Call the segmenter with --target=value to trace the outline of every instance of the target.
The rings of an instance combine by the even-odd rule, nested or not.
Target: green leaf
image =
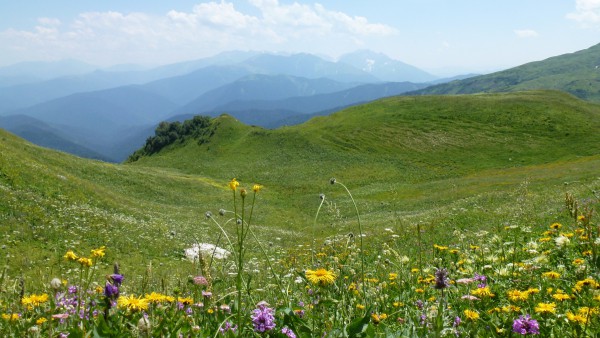
[[[370,320],[370,310],[369,308],[363,318],[358,318],[349,324],[346,329],[349,338],[367,337],[367,330],[369,326]]]

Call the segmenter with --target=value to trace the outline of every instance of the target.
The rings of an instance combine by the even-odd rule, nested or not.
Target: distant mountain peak
[[[437,79],[434,75],[428,73],[418,68],[398,60],[395,60],[382,53],[364,49],[343,55],[339,58],[338,63],[344,63],[371,74],[382,80],[398,82],[406,81],[415,82],[427,82]]]

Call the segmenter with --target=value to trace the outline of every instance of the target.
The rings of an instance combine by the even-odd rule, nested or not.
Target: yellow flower
[[[39,295],[34,294],[32,295],[23,297],[21,301],[22,305],[26,306],[30,310],[37,306],[38,306],[47,302],[48,300],[48,296],[47,294],[43,294]]]
[[[520,312],[521,310],[521,308],[517,306],[511,305],[506,305],[508,306],[503,306],[501,309],[501,311],[505,313],[516,312]]]
[[[383,320],[384,320],[387,318],[387,314],[383,313],[381,314],[373,313],[371,314],[371,318],[373,322],[373,323],[377,325],[378,324]]]
[[[3,319],[11,321],[15,321],[19,319],[19,314],[15,313],[9,314],[3,313],[1,316]]]
[[[305,273],[307,279],[313,284],[323,286],[334,283],[336,276],[333,272],[322,268],[315,270],[307,270]]]
[[[479,319],[479,314],[478,312],[467,309],[465,311],[464,309],[464,314],[467,319],[471,320],[475,320]]]
[[[577,217],[577,221],[583,221],[585,220],[585,216],[584,215],[580,215]]]
[[[252,189],[254,193],[256,193],[260,191],[262,187],[262,186],[258,184],[254,184]]]
[[[556,293],[553,295],[552,296],[554,299],[560,301],[569,300],[572,298],[567,294],[565,294],[563,290],[558,289]]]
[[[47,319],[43,317],[42,317],[38,319],[37,318],[36,323],[37,325],[41,325],[47,321]]]
[[[145,297],[146,300],[151,303],[156,303],[165,302],[166,300],[166,296],[162,294],[154,292],[150,293],[152,294],[146,294]]]
[[[239,185],[239,182],[235,179],[237,178],[233,178],[229,183],[229,186],[231,190],[235,191]]]
[[[411,273],[418,273],[420,270],[417,268],[412,268],[411,271]]]
[[[487,286],[483,288],[478,288],[474,290],[471,291],[471,294],[475,296],[484,297],[493,297],[496,295],[492,293],[489,287],[490,286]]]
[[[63,257],[68,260],[74,261],[78,259],[78,256],[71,250],[69,250]]]
[[[575,286],[575,290],[578,292],[582,291],[584,287],[588,287],[591,289],[596,289],[600,288],[600,284],[597,282],[592,278],[586,278],[586,279],[578,281]]]
[[[84,266],[91,267],[93,263],[91,259],[89,258],[82,257],[77,260],[82,266]]]
[[[560,229],[562,226],[562,224],[558,223],[554,223],[549,227],[552,229]]]
[[[556,304],[554,303],[538,303],[537,307],[535,307],[535,312],[544,314],[545,313],[555,313],[556,311]]]
[[[415,289],[416,294],[417,293],[422,293],[420,294],[424,293],[424,290],[420,288],[419,288]]]
[[[148,310],[148,300],[144,298],[139,298],[134,295],[129,295],[131,296],[120,296],[117,301],[118,306],[122,308],[125,308],[134,311]]]
[[[475,245],[470,245],[470,249],[473,250],[478,250],[479,248],[479,246]]]
[[[92,249],[91,252],[91,256],[95,258],[105,257],[105,252],[106,248],[107,247],[103,246],[97,249]]]
[[[434,248],[439,250],[442,251],[446,250],[449,248],[446,246],[439,246],[441,245],[434,244],[433,246]]]
[[[404,303],[400,302],[394,302],[393,305],[395,307],[400,307],[404,306]]]
[[[508,290],[507,293],[509,300],[514,301],[523,301],[527,300],[529,296],[529,292],[525,291],[513,290]]]
[[[365,306],[361,304],[357,304],[356,307],[358,310],[364,310]]]
[[[556,279],[560,278],[560,274],[558,272],[550,271],[542,274],[543,277],[550,279]]]
[[[178,297],[177,301],[185,305],[189,305],[193,303],[193,299],[189,297]]]
[[[549,237],[545,237],[541,238],[537,241],[542,242],[547,242],[551,241],[551,238]]]
[[[389,273],[389,280],[392,281],[396,280],[398,276],[398,274],[396,273]]]

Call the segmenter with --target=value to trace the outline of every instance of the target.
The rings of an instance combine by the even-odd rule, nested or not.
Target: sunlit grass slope
[[[311,241],[315,213],[319,204],[319,192],[327,196],[314,232],[318,238],[357,231],[354,210],[347,195],[336,185],[329,185],[329,178],[334,177],[348,186],[357,202],[367,237],[372,244],[388,233],[383,229],[390,228],[400,236],[399,248],[414,250],[416,223],[425,231],[424,244],[446,239],[450,229],[492,229],[505,223],[550,222],[560,215],[564,193],[569,190],[582,198],[592,197],[600,187],[600,107],[559,92],[543,91],[492,95],[395,97],[348,109],[327,117],[316,118],[303,125],[272,130],[243,125],[231,117],[223,116],[212,121],[218,125],[210,141],[201,145],[191,139],[171,145],[159,153],[126,165],[117,165],[82,159],[34,146],[5,132],[0,133],[0,231],[3,263],[9,267],[11,276],[23,275],[34,280],[50,280],[62,262],[62,255],[71,248],[82,252],[104,245],[108,247],[106,265],[118,260],[129,275],[143,277],[150,261],[154,265],[153,274],[170,278],[190,274],[191,267],[182,260],[182,250],[196,241],[215,243],[220,232],[203,215],[209,210],[216,214],[220,208],[231,209],[231,193],[226,184],[234,176],[247,188],[256,182],[265,186],[258,196],[253,221],[258,239],[284,249]]]
[[[413,211],[437,207],[486,192],[492,194],[514,188],[523,182],[531,180],[546,189],[563,186],[564,181],[579,180],[580,174],[592,179],[597,175],[600,150],[600,107],[556,91],[535,91],[503,94],[451,96],[394,97],[347,109],[327,117],[316,118],[302,125],[274,130],[268,130],[244,125],[226,115],[213,121],[219,125],[210,143],[200,145],[193,141],[176,144],[154,156],[143,158],[133,165],[172,168],[190,174],[197,174],[223,180],[234,176],[243,181],[258,181],[267,187],[265,195],[276,197],[268,201],[290,212],[310,212],[318,193],[331,191],[327,184],[329,177],[335,177],[348,185],[355,194],[369,220],[385,219],[389,213]],[[562,189],[558,188],[553,192],[560,198]]]

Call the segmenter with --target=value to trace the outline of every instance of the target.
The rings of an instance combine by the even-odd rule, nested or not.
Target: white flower
[[[562,247],[566,246],[570,243],[570,239],[567,237],[562,235],[555,238],[555,242],[558,247]]]
[[[207,256],[211,256],[217,259],[226,259],[230,254],[230,252],[224,249],[208,243],[202,243],[198,244],[195,244],[190,248],[184,250],[186,258],[192,262],[197,260],[200,253]]]

